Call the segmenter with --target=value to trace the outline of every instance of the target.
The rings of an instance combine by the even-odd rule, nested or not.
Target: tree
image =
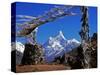
[[[81,21],[81,31],[79,33],[81,38],[81,42],[83,49],[83,53],[84,57],[83,61],[84,65],[83,63],[84,68],[89,68],[90,66],[89,61],[90,63],[90,57],[91,59],[90,54],[90,52],[88,55],[89,50],[88,45],[89,47],[89,30],[88,17],[88,7],[84,6],[82,6],[81,9],[82,16]]]

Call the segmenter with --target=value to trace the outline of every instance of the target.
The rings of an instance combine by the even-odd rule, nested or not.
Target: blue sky
[[[56,20],[52,22],[47,23],[43,25],[38,28],[37,38],[37,42],[42,44],[46,42],[50,36],[56,36],[59,32],[61,29],[63,33],[66,38],[66,39],[70,39],[74,38],[78,40],[80,40],[80,37],[78,33],[80,30],[81,25],[80,21],[81,17],[80,13],[80,9],[77,5],[77,7],[74,7],[76,8],[71,10],[71,11],[79,14],[75,16],[66,16],[62,18]],[[22,15],[35,16],[35,17],[39,15],[42,15],[44,12],[49,10],[55,6],[55,5],[50,4],[46,4],[30,3],[18,3],[20,2],[16,3],[16,15]],[[95,32],[97,32],[97,8],[95,7],[89,7],[89,21],[90,31],[90,35],[91,35]],[[25,42],[25,38],[18,38],[17,41],[20,41]],[[25,21],[18,21],[20,22],[16,22],[18,23],[22,23]]]

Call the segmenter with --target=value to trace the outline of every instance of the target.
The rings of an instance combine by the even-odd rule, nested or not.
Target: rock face
[[[19,65],[21,64],[21,60],[23,56],[23,55],[24,54],[19,51],[15,50],[16,52],[16,64]]]
[[[66,55],[68,56],[66,57],[67,63],[69,64],[69,66],[71,66],[71,69],[82,69],[82,68],[86,68],[87,65],[85,65],[85,58],[87,58],[88,61],[87,63],[88,64],[88,68],[97,68],[97,34],[95,33],[93,34],[93,36],[90,38],[91,41],[90,42],[91,44],[89,44],[89,47],[86,49],[86,51],[84,55],[83,49],[81,45],[71,51],[68,53]],[[84,56],[85,55],[85,56]]]
[[[83,68],[83,64],[85,64],[83,63],[84,61],[83,60],[84,60],[83,50],[81,45],[76,48],[75,48],[73,50],[66,54],[67,56],[66,56],[67,64],[71,67],[71,69],[82,69]],[[83,64],[82,64],[83,63]]]
[[[30,44],[25,44],[25,49],[23,55],[23,57],[21,63],[22,65],[26,65],[37,64],[41,63],[44,59],[43,58],[43,50],[42,46],[38,45],[39,44],[34,45]]]
[[[94,33],[92,37],[91,38],[91,51],[92,49],[91,53],[90,57],[91,55],[90,63],[90,67],[93,68],[97,68],[97,33]]]

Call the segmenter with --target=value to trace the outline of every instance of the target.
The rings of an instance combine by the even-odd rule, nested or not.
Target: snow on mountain
[[[66,37],[65,39],[64,35],[62,31],[59,31],[59,35],[55,37],[61,39],[66,40]]]
[[[79,46],[80,42],[75,39],[67,40],[64,36],[63,32],[61,31],[60,30],[58,35],[54,37],[50,37],[48,40],[43,46],[45,50],[44,53],[45,51],[45,57],[47,61],[53,61],[55,57],[61,56],[66,52],[70,51],[74,48],[78,46]]]
[[[16,52],[16,64],[20,64],[21,62],[21,60],[23,56],[23,54],[25,47],[21,42],[15,42],[17,43],[13,42],[12,43],[12,52]]]
[[[23,53],[25,48],[25,46],[20,42],[16,42],[16,50],[17,50]]]
[[[74,39],[68,40],[66,41],[69,43],[73,43],[74,42],[79,44],[80,42],[73,38]]]
[[[25,48],[25,47],[21,42],[17,42],[16,40],[16,43],[14,42],[11,43],[12,48],[11,46],[13,52],[14,49],[15,50],[16,50],[23,53],[23,52]]]
[[[73,38],[74,39],[68,40],[67,39],[66,48],[66,49],[70,51],[71,50],[76,47],[80,45],[80,42]]]

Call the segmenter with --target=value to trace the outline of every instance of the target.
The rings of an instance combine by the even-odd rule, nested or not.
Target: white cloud
[[[36,17],[25,15],[17,15],[15,16],[19,18],[30,19],[36,19]]]
[[[30,21],[32,20],[29,19],[19,19],[15,20],[18,22],[23,21],[27,21],[25,22]]]
[[[21,21],[25,22],[32,21],[30,20],[36,19],[36,17],[25,15],[16,15],[16,22],[23,22]]]

